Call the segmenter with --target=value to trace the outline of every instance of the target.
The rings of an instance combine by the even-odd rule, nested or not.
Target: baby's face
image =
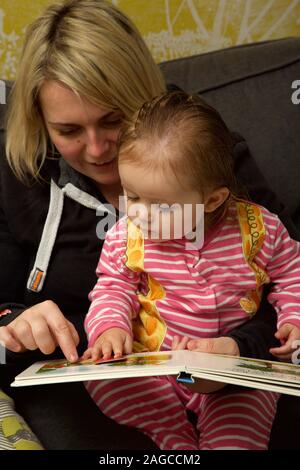
[[[136,163],[123,161],[119,164],[119,170],[121,181],[126,199],[126,211],[128,216],[132,221],[136,225],[142,230],[144,237],[153,240],[160,241],[176,239],[182,238],[192,231],[203,219],[203,207],[201,195],[193,189],[184,189],[180,185],[174,173],[167,176],[161,168],[148,170],[142,166],[138,167]]]

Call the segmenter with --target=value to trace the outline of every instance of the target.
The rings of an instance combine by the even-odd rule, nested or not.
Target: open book
[[[205,379],[254,388],[278,392],[292,395],[300,396],[300,365],[230,356],[203,353],[185,350],[174,351],[139,353],[127,355],[119,359],[114,359],[107,361],[100,360],[95,363],[88,361],[83,361],[72,364],[64,360],[45,361],[35,363],[16,377],[11,386],[22,386],[81,381],[109,379],[114,378],[171,375],[176,375],[179,382],[192,383],[195,378]]]

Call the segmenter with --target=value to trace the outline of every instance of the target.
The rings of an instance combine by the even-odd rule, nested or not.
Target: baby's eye
[[[127,194],[127,200],[132,201],[136,201],[140,198],[139,197],[135,196],[128,196]]]

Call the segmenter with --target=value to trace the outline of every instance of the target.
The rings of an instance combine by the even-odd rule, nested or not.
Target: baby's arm
[[[129,347],[129,339],[132,335],[132,320],[138,312],[139,308],[139,304],[137,296],[137,290],[140,278],[140,274],[131,270],[125,265],[126,259],[125,253],[126,249],[126,238],[120,231],[120,221],[108,234],[104,243],[99,263],[96,272],[98,280],[94,288],[89,295],[91,303],[90,307],[85,319],[85,328],[89,341],[89,347],[93,352],[86,352],[85,356],[92,354],[93,357],[104,355],[102,349],[104,346],[105,357],[114,354],[127,351]]]

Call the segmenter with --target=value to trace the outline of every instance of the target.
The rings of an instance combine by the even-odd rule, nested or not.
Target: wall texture
[[[289,36],[300,36],[300,0],[111,0],[132,18],[142,33],[155,58],[158,62],[239,44],[266,40]],[[0,0],[0,78],[14,78],[24,32],[27,24],[33,19],[49,4],[55,0]]]

